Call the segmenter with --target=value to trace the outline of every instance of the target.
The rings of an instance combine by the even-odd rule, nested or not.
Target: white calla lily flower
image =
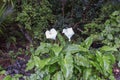
[[[47,30],[45,33],[47,39],[51,39],[55,40],[57,35],[57,31],[53,28],[51,30]]]
[[[71,38],[74,34],[74,32],[72,28],[66,28],[68,29],[63,29],[63,30],[62,34],[63,32],[67,37],[69,40],[70,42],[71,40]]]

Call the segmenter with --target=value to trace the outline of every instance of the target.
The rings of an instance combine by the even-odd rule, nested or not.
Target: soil
[[[113,71],[114,75],[116,79],[116,80],[120,80],[120,66],[119,68],[117,64],[118,63],[114,64]]]

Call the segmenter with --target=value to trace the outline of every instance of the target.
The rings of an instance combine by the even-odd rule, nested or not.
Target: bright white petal
[[[57,35],[57,31],[53,28],[49,31],[48,30],[45,32],[46,38],[50,39],[54,39],[55,40]]]
[[[46,38],[50,38],[50,34],[48,30],[45,32]]]
[[[52,35],[50,36],[54,39],[56,39],[57,33],[57,32],[53,27],[50,31]]]
[[[74,32],[72,28],[68,28],[68,32],[71,34],[74,34]]]
[[[66,29],[63,29],[62,33],[65,33],[66,31]]]
[[[71,38],[74,34],[74,32],[72,28],[66,28],[68,29],[63,29],[63,30],[62,34],[63,32],[67,37],[69,40],[70,42],[71,40]]]

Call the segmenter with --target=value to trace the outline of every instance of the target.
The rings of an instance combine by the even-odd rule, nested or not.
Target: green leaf
[[[71,79],[73,72],[73,60],[72,55],[68,53],[65,57],[64,60],[62,57],[59,63],[61,67],[61,69],[64,75],[65,79],[66,80],[67,80]]]
[[[57,35],[60,42],[62,46],[65,46],[66,43],[64,38],[63,37],[59,32],[58,35]]]
[[[109,26],[111,22],[110,20],[106,20],[105,22],[105,26]]]
[[[9,75],[8,75],[2,80],[12,80],[12,77]]]
[[[64,80],[63,75],[61,71],[60,71],[58,72],[57,72],[53,75],[52,80]]]
[[[113,65],[112,67],[113,63],[111,61],[111,57],[104,55],[106,56],[103,56],[104,67],[103,70],[105,76],[108,76],[110,73],[112,76],[113,71],[112,73],[112,69]],[[109,74],[108,75],[108,73],[109,73]]]
[[[75,53],[80,51],[80,46],[75,44],[71,44],[73,45],[68,45],[65,49],[64,51],[67,53]]]
[[[33,57],[34,59],[35,66],[41,69],[42,69],[49,63],[50,59],[50,58],[45,59],[41,60],[39,57],[35,56]]]
[[[114,63],[112,62],[115,62],[114,56],[111,54],[102,54],[99,50],[98,52],[97,50],[96,55],[97,62],[92,63],[95,64],[94,66],[96,66],[96,67],[100,72],[101,70],[101,74],[102,72],[105,76],[109,76],[108,75],[109,72],[111,75],[112,71],[112,68],[111,70],[112,66],[110,66]],[[98,65],[96,65],[96,64],[97,64]],[[100,66],[100,67],[99,68],[99,66]]]
[[[34,63],[35,62],[30,59],[28,63],[27,64],[27,68],[26,69],[27,71],[33,69],[35,65]]]
[[[2,69],[0,69],[1,71],[0,71],[0,75],[5,74],[6,73],[6,71]],[[1,67],[0,67],[1,68]]]
[[[119,11],[115,11],[111,14],[114,16],[119,15],[120,13]]]
[[[109,40],[113,40],[113,35],[112,34],[108,34],[107,37]]]
[[[61,67],[57,64],[53,64],[49,66],[49,73],[54,73],[59,70],[59,67]]]
[[[90,51],[89,50],[85,48],[80,45],[80,47],[79,45],[80,51],[86,52]]]
[[[48,53],[50,48],[51,48],[52,44],[46,43],[41,43],[39,47],[35,50],[35,55],[39,55],[41,53]]]
[[[91,69],[85,69],[83,73],[83,80],[88,80],[90,75],[92,74]]]
[[[59,61],[59,57],[51,57],[51,59],[48,64],[49,65],[53,64]]]
[[[105,56],[109,57],[109,59],[111,62],[111,64],[114,64],[116,60],[115,61],[115,56],[111,53],[110,53]]]
[[[91,45],[93,41],[93,37],[91,36],[89,37],[84,41],[85,45],[85,49],[86,47],[88,50]]]
[[[12,80],[20,80],[18,79],[24,75],[19,74],[15,74],[12,78]]]
[[[41,59],[37,56],[33,56],[35,66],[38,67],[41,65],[40,60]]]
[[[112,75],[108,78],[111,80],[116,80],[114,76],[115,75]]]
[[[62,50],[63,48],[63,46],[60,46],[56,44],[55,43],[52,47],[52,49],[57,57]]]
[[[110,62],[109,57],[105,56],[103,56],[103,62],[104,66],[101,66],[105,68],[103,68],[105,73],[105,71],[108,72],[110,71]]]
[[[50,75],[46,75],[48,76],[45,76],[43,80],[50,80]]]
[[[100,50],[105,51],[116,51],[118,50],[114,47],[104,46],[100,48]]]
[[[87,58],[79,54],[76,54],[74,58],[75,60],[75,64],[77,64],[79,66],[89,67],[90,66],[89,61]]]
[[[90,62],[98,71],[102,72],[103,70],[102,71],[101,67],[99,63],[94,61],[90,61]]]
[[[117,22],[120,23],[120,16],[117,16],[116,19]],[[117,24],[118,27],[120,27],[120,24]]]
[[[102,61],[103,54],[99,51],[97,49],[95,56],[96,54],[95,59],[96,60],[98,60],[95,62],[101,62],[103,65],[103,59]],[[101,66],[102,66],[102,65],[101,64]]]
[[[100,66],[103,67],[104,66],[103,63],[103,58],[101,57],[103,57],[101,52],[100,51],[96,51],[96,59]]]
[[[79,72],[80,74],[82,72],[82,68],[78,67],[80,66],[75,65],[74,66]]]
[[[40,61],[40,66],[39,64],[40,69],[44,68],[47,64],[48,66],[48,64],[50,60],[50,58],[47,59],[41,60]]]

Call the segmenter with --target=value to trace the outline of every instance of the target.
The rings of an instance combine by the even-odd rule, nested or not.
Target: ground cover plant
[[[3,80],[120,80],[120,7],[120,0],[1,0],[0,3],[0,67],[0,79]]]

